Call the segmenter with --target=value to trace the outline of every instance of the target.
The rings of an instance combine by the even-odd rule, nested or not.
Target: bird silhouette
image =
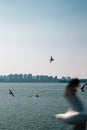
[[[84,92],[85,91],[85,87],[87,84],[86,82],[81,88],[81,91]]]
[[[53,60],[54,62],[54,59],[51,55],[50,60],[50,64]]]
[[[12,91],[9,89],[9,94],[10,94],[14,97],[15,97]]]

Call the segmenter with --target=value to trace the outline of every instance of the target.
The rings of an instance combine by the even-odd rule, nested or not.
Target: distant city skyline
[[[56,75],[59,77],[66,76],[82,78],[87,78],[87,74],[86,70],[87,66],[87,62],[86,58],[87,54],[87,1],[85,0],[14,0],[16,1],[10,0],[3,0],[5,1],[0,1],[0,74],[2,75],[6,74],[7,75],[13,73],[26,73],[30,72],[34,75],[51,75],[55,76]],[[50,56],[51,56],[55,59],[51,64],[50,62]]]
[[[64,76],[60,78],[59,77],[50,75],[51,76],[47,75],[33,75],[29,73],[30,74],[24,74],[20,73],[20,74],[15,73],[15,74],[4,75],[0,75],[0,82],[33,82],[31,83],[35,82],[36,84],[36,82],[41,83],[41,82],[46,83],[65,83],[69,82],[72,78],[73,77],[68,77],[70,76],[66,77]],[[81,82],[83,82],[87,83],[87,79],[80,79]]]

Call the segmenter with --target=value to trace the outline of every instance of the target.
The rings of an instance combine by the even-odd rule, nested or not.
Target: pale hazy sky
[[[40,74],[45,75],[53,75],[53,76],[57,75],[58,77],[67,76],[82,78],[87,78],[87,0],[0,0],[0,75],[14,73],[31,73],[34,75]],[[49,59],[51,55],[53,56],[55,60],[53,63],[49,63]]]

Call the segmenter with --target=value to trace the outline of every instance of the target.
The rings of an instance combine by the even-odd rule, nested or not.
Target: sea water
[[[59,83],[0,83],[0,130],[72,130],[73,126],[71,125],[65,124],[59,120],[54,118],[53,119],[53,115],[66,112],[69,106],[68,102],[67,101],[64,97],[63,95],[67,84]],[[87,92],[84,92],[84,93],[80,91],[79,94],[84,99],[85,105],[87,101]],[[15,97],[9,94],[9,89],[11,89],[15,96]],[[35,97],[35,94],[41,92],[40,96],[39,97]],[[34,95],[30,98],[28,97],[32,95]]]

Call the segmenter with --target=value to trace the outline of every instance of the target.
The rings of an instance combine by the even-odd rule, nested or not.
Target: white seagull
[[[80,98],[76,95],[76,93],[78,89],[79,84],[79,80],[77,78],[72,80],[71,81],[67,87],[65,92],[65,96],[71,105],[72,107],[72,109],[67,111],[67,112],[62,114],[58,114],[54,115],[54,117],[59,119],[68,124],[73,124],[74,126],[74,130],[86,130],[87,113],[86,113],[84,105]]]

